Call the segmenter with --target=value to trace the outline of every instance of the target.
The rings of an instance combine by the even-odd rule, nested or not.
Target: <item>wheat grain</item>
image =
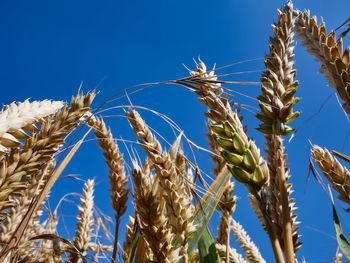
[[[132,250],[132,244],[136,235],[136,231],[135,218],[131,216],[129,216],[129,222],[127,226],[126,225],[125,238],[123,245],[123,248],[122,257],[124,261],[125,262],[129,262],[130,258],[131,248]]]

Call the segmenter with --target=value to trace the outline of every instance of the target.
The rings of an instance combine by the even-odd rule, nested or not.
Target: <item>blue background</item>
[[[160,1],[0,1],[0,79],[2,94],[0,102],[7,105],[13,101],[52,99],[68,101],[71,96],[76,93],[81,82],[84,92],[96,88],[100,93],[93,104],[95,108],[113,94],[133,85],[185,77],[189,74],[182,64],[194,69],[195,65],[192,59],[200,56],[210,68],[216,62],[218,67],[247,60],[255,60],[243,63],[218,71],[218,74],[244,72],[223,79],[233,81],[259,81],[259,72],[247,73],[264,69],[262,57],[268,50],[268,37],[272,35],[271,23],[277,20],[276,9],[283,5],[284,1],[252,1],[164,0]],[[304,258],[309,262],[331,262],[336,250],[336,242],[332,219],[330,198],[313,178],[307,182],[309,153],[309,141],[349,155],[349,122],[339,106],[332,89],[327,86],[327,81],[317,72],[320,65],[299,45],[301,41],[297,40],[296,59],[297,78],[301,84],[297,95],[303,99],[294,107],[304,113],[291,125],[299,129],[291,143],[286,144],[296,202],[298,218],[302,223],[299,230],[304,244],[297,255],[300,262]],[[160,85],[129,95],[133,104],[149,108],[169,116],[184,130],[187,137],[202,147],[207,147],[205,119],[202,113],[206,108],[197,101],[196,96],[179,86]],[[91,141],[85,143],[55,186],[51,195],[50,204],[52,210],[64,194],[70,192],[80,192],[84,183],[64,176],[70,174],[77,174],[83,179],[96,178],[96,208],[113,218],[109,200],[107,169],[101,153],[91,135]],[[247,202],[247,192],[242,185],[237,184],[235,193],[239,198],[234,216],[244,227],[258,246],[267,262],[273,262],[273,256],[268,239]],[[299,1],[293,3],[300,10],[311,9],[311,13],[325,20],[328,30],[335,29],[349,16],[349,4],[347,0],[329,1]],[[235,101],[249,106],[243,106],[244,124],[248,124],[248,134],[263,148],[264,138],[254,129],[259,125],[253,114],[257,107],[256,97],[260,92],[259,85],[226,85],[231,89],[249,95],[252,99],[237,95],[233,96]],[[118,107],[102,113],[112,130],[115,137],[131,141],[137,140],[123,115],[121,106],[130,104],[127,99],[123,98],[107,104],[103,108]],[[68,197],[69,201],[62,203],[60,211],[59,235],[72,239],[79,198]],[[171,143],[175,138],[169,126],[162,119],[147,111],[139,110],[146,121]],[[350,233],[349,215],[341,210],[347,207],[340,202],[336,202],[345,233]],[[210,164],[207,153],[197,150],[196,157],[203,171],[210,173]],[[126,148],[134,148],[143,157],[141,149],[135,144],[130,142],[120,143],[120,148],[124,152],[128,165],[130,161]],[[128,219],[124,215],[120,232],[121,242],[124,238],[125,224]],[[215,212],[211,228],[217,225],[219,214]],[[128,214],[133,212],[132,203],[128,202]],[[184,141],[185,153],[193,159]],[[310,119],[324,104],[321,112]],[[236,242],[232,239],[232,246],[237,247]],[[348,37],[345,41],[345,47],[349,42]],[[113,243],[100,237],[106,243]]]

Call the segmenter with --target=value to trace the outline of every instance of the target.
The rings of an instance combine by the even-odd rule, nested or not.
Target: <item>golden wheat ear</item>
[[[85,95],[81,93],[72,98],[70,107],[66,105],[53,116],[48,116],[42,121],[40,130],[37,132],[32,132],[29,137],[25,139],[23,147],[14,149],[0,160],[0,212],[13,205],[10,196],[18,195],[22,189],[27,186],[23,183],[24,179],[29,177],[34,177],[41,173],[52,159],[65,142],[63,138],[69,134],[75,128],[79,125],[81,119],[90,109],[89,107],[95,97],[96,93],[92,92]]]
[[[56,113],[59,109],[63,107],[64,103],[61,101],[49,101],[51,100],[35,101],[31,102],[27,99],[26,101],[22,102],[14,102],[9,105],[5,105],[2,109],[0,113],[0,155],[4,154],[12,148],[20,145],[20,139],[25,139],[29,137],[25,131],[26,130],[31,132],[38,130],[34,124],[41,123],[43,118]]]
[[[246,253],[245,260],[258,263],[266,263],[266,262],[263,258],[258,248],[244,229],[240,223],[236,221],[232,218],[230,222],[230,227],[236,238],[236,240],[244,251]]]
[[[301,112],[293,112],[295,104],[301,99],[294,97],[297,90],[299,83],[295,80],[296,72],[294,68],[294,29],[295,20],[293,6],[289,0],[282,10],[278,10],[278,21],[272,25],[274,35],[269,40],[269,53],[265,55],[264,59],[266,71],[262,73],[261,80],[261,88],[262,94],[257,97],[259,102],[260,112],[255,115],[262,122],[257,129],[265,135],[267,149],[266,152],[269,169],[270,178],[269,189],[270,195],[268,196],[271,209],[271,216],[275,225],[280,242],[288,263],[294,261],[295,255],[302,243],[299,241],[300,237],[297,232],[298,226],[296,210],[294,200],[291,196],[292,192],[292,184],[288,183],[291,176],[288,168],[287,157],[285,153],[284,140],[283,136],[290,134],[294,129],[288,125],[299,116]]]
[[[79,213],[77,217],[77,221],[76,232],[73,243],[75,247],[80,254],[72,252],[70,258],[70,262],[77,263],[81,262],[81,257],[85,256],[90,247],[89,248],[90,241],[92,237],[93,217],[94,195],[94,184],[95,186],[94,180],[89,180],[84,184],[83,196],[80,200],[82,204],[78,207]]]
[[[118,243],[120,219],[125,212],[126,213],[129,190],[127,186],[128,178],[125,173],[123,156],[120,151],[118,146],[112,135],[111,131],[107,129],[106,125],[103,120],[89,114],[87,124],[95,130],[94,135],[98,140],[98,144],[103,151],[104,151],[103,155],[109,168],[108,174],[109,178],[109,182],[111,189],[111,204],[113,209],[116,213],[115,220],[116,218],[115,235],[114,248],[112,257],[114,261],[115,261],[118,250]]]
[[[323,21],[318,25],[316,17],[310,17],[310,11],[303,12],[299,11],[297,13],[296,25],[295,30],[303,45],[309,53],[315,57],[315,60],[321,62],[321,67],[319,72],[326,74],[325,78],[329,81],[329,86],[335,89],[336,93],[343,101],[342,107],[347,114],[350,114],[350,46],[343,53],[343,47],[342,38],[336,39],[336,33],[333,31],[327,34],[325,24]]]
[[[342,165],[326,148],[323,149],[317,145],[313,145],[311,151],[312,156],[319,168],[323,174],[331,184],[332,186],[339,194],[338,198],[342,201],[349,205],[350,205],[350,173],[347,168]],[[350,207],[345,211],[350,212]]]
[[[150,177],[150,174],[146,174],[144,169],[141,168],[136,161],[133,161],[133,169],[132,174],[135,187],[134,199],[135,207],[135,217],[136,217],[141,235],[151,249],[153,253],[154,260],[158,262],[175,262],[179,259],[178,257],[179,251],[170,243],[174,238],[174,234],[172,234],[169,225],[168,218],[162,210],[158,193],[152,191],[154,183],[154,177]]]
[[[194,214],[194,207],[191,201],[192,197],[187,195],[185,179],[177,174],[175,162],[166,151],[163,151],[160,143],[153,135],[148,127],[137,111],[132,109],[125,113],[135,133],[140,139],[140,144],[146,152],[152,163],[156,171],[157,176],[159,180],[159,184],[166,194],[164,197],[166,202],[166,210],[170,226],[178,241],[181,246],[180,253],[186,263],[188,259],[187,250],[188,244],[187,242],[188,238],[192,236],[196,229],[192,222],[192,218]]]

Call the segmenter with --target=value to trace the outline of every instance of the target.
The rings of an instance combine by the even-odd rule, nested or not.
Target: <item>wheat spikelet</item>
[[[138,165],[134,160],[133,165],[133,180],[135,184],[135,192],[134,196],[135,208],[135,213],[140,231],[142,236],[152,250],[154,257],[157,262],[178,262],[178,251],[174,249],[171,243],[174,237],[174,236],[168,228],[167,218],[161,210],[160,201],[156,193],[152,193],[152,186],[153,184],[151,179]]]
[[[122,257],[124,261],[125,262],[129,262],[131,250],[132,248],[132,244],[134,240],[136,233],[135,217],[129,216],[129,222],[127,226],[126,227],[125,235],[125,239],[123,243],[123,248]]]
[[[324,149],[314,144],[311,151],[314,160],[315,160],[318,166],[322,172],[331,184],[332,186],[339,194],[338,198],[344,202],[350,205],[350,173],[347,168],[342,166],[340,163],[326,148]],[[350,212],[350,209],[345,210]]]
[[[259,250],[255,244],[251,240],[248,234],[247,233],[239,223],[232,218],[231,221],[231,229],[235,236],[237,241],[240,245],[241,248],[245,251],[246,255],[245,259],[256,263],[266,263],[265,261],[261,255]]]
[[[59,101],[49,101],[51,100],[35,101],[31,102],[30,103],[28,99],[23,102],[14,102],[9,105],[4,106],[0,113],[0,155],[8,152],[10,148],[15,147],[20,145],[19,139],[24,139],[28,137],[24,130],[33,131],[37,129],[33,124],[40,122],[42,118],[55,113],[63,106],[63,102]]]
[[[141,139],[140,143],[146,152],[155,167],[161,188],[165,190],[166,194],[164,197],[166,201],[166,209],[170,224],[173,232],[176,236],[179,243],[182,246],[181,253],[184,257],[184,261],[187,262],[187,238],[191,236],[195,232],[195,227],[191,221],[194,211],[194,207],[191,202],[191,197],[186,195],[186,187],[185,180],[179,176],[176,171],[176,166],[167,152],[163,152],[160,144],[157,139],[153,136],[151,132],[136,110],[133,109],[125,113],[136,135]]]
[[[295,30],[298,36],[302,41],[302,45],[306,47],[307,51],[315,57],[315,60],[321,62],[322,65],[319,71],[326,74],[325,78],[329,81],[329,86],[335,89],[338,95],[344,102],[342,106],[346,113],[350,115],[350,69],[349,65],[350,61],[350,49],[348,48],[343,52],[343,47],[342,38],[336,40],[336,35],[334,31],[327,34],[325,24],[323,21],[318,26],[316,17],[310,17],[310,11],[301,12],[299,11],[295,14],[297,14],[296,26]]]
[[[78,224],[77,222],[76,232],[73,243],[76,248],[80,253],[80,256],[76,253],[72,253],[70,260],[72,263],[77,262],[81,262],[81,256],[85,256],[89,247],[90,242],[92,235],[93,217],[94,195],[93,197],[94,189],[94,180],[88,180],[84,186],[83,196],[80,200],[82,204],[78,207],[79,211],[79,215],[77,217]]]
[[[79,121],[84,114],[90,110],[89,106],[93,100],[96,94],[93,92],[86,95],[80,94],[72,98],[70,107],[66,106],[57,112],[56,116],[52,117],[47,117],[42,123],[39,133],[33,133],[26,139],[22,149],[17,148],[11,151],[9,155],[5,155],[0,161],[0,212],[12,205],[10,198],[11,195],[16,195],[25,186],[22,181],[22,178],[34,176],[42,171],[55,154],[64,143],[63,137],[69,134],[74,128],[78,126]]]
[[[272,213],[271,213],[282,248],[285,250],[286,254],[290,256],[289,260],[292,261],[292,255],[300,248],[301,244],[298,240],[299,236],[297,232],[298,226],[296,219],[297,215],[295,214],[294,199],[290,197],[292,192],[292,185],[287,183],[290,177],[288,169],[286,154],[284,154],[283,137],[294,130],[287,125],[300,115],[300,112],[293,112],[293,107],[301,99],[293,97],[296,91],[299,83],[294,80],[297,71],[293,69],[294,63],[292,60],[294,56],[293,52],[294,48],[293,32],[295,19],[293,15],[293,4],[288,0],[282,11],[278,10],[278,21],[272,25],[274,36],[269,39],[269,45],[270,53],[265,56],[265,60],[266,71],[262,73],[261,82],[261,86],[262,94],[258,96],[259,104],[261,111],[255,115],[263,123],[256,129],[265,134],[267,148],[266,152],[270,170],[269,199]]]

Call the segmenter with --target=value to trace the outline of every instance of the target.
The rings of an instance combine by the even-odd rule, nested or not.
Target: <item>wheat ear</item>
[[[314,144],[311,151],[313,158],[322,172],[331,184],[332,186],[339,194],[338,198],[342,201],[350,205],[350,173],[347,168],[340,164],[340,163],[326,148],[324,149]],[[350,207],[345,211],[350,212]]]
[[[46,117],[42,123],[39,133],[33,133],[26,139],[22,149],[18,148],[13,150],[0,161],[0,212],[12,205],[10,196],[18,194],[25,186],[21,179],[28,177],[35,176],[42,171],[47,164],[59,149],[65,142],[62,138],[69,134],[73,129],[77,127],[82,116],[91,109],[89,107],[92,102],[96,94],[93,92],[86,95],[80,94],[72,98],[70,108],[66,105],[53,116]]]
[[[235,209],[236,199],[233,195],[234,187],[234,183],[230,180],[226,186],[220,198],[217,208],[221,211],[220,220],[216,242],[218,244],[225,244],[227,249],[226,254],[226,259],[228,259],[230,255],[230,244],[229,246],[230,238],[230,230],[229,226],[231,217]],[[213,169],[213,173],[216,177],[223,169],[226,169],[226,162],[224,158],[220,154],[223,149],[216,141],[216,136],[214,132],[210,128],[214,123],[209,119],[208,127],[207,140],[209,144],[209,149],[214,153],[210,157],[215,166]],[[216,80],[218,78],[213,74],[203,73],[206,74],[204,78],[212,80]],[[217,93],[221,92],[221,90],[217,88]]]
[[[20,145],[19,139],[24,139],[29,137],[24,130],[33,131],[37,130],[34,124],[36,123],[40,123],[44,117],[53,114],[63,107],[63,102],[59,101],[49,101],[51,100],[35,101],[31,102],[27,99],[26,101],[22,102],[14,102],[9,105],[4,105],[0,113],[0,155],[8,152],[10,148],[15,147]]]
[[[274,253],[277,262],[284,262],[279,240],[276,235],[275,227],[272,222],[268,205],[267,194],[267,187],[269,179],[269,172],[266,162],[260,155],[260,151],[254,142],[248,138],[238,115],[238,110],[233,110],[228,99],[219,96],[221,87],[216,85],[217,81],[212,79],[213,71],[207,72],[205,64],[201,61],[197,65],[197,72],[191,72],[192,77],[185,80],[187,83],[177,82],[181,85],[190,85],[200,97],[199,100],[210,109],[205,114],[211,121],[210,129],[216,134],[216,142],[222,149],[221,154],[224,158],[228,168],[235,179],[244,184],[257,201],[259,213],[264,217],[264,228],[268,233]]]
[[[73,243],[75,247],[79,252],[79,255],[77,252],[71,253],[70,260],[71,263],[81,262],[81,257],[86,255],[87,251],[89,248],[89,244],[92,237],[93,217],[94,195],[93,197],[94,191],[94,180],[89,180],[84,184],[83,196],[80,200],[82,204],[78,207],[79,213],[77,217],[77,224],[76,231]]]
[[[34,258],[37,260],[41,260],[45,262],[52,262],[52,259],[54,255],[54,251],[53,242],[49,240],[45,240],[40,242],[38,247],[37,249],[34,253]],[[58,222],[57,210],[53,212],[50,216],[45,229],[44,233],[47,234],[55,234]]]
[[[342,106],[346,113],[350,115],[350,46],[343,52],[343,47],[342,38],[336,40],[336,35],[334,31],[327,34],[325,24],[323,21],[318,26],[316,17],[310,17],[310,11],[303,12],[299,11],[296,13],[297,17],[295,30],[302,43],[302,45],[306,47],[307,51],[315,57],[315,60],[321,62],[320,73],[324,73],[327,80],[329,80],[329,86],[335,89],[337,94],[344,102]]]
[[[130,257],[132,246],[132,244],[136,235],[137,230],[136,229],[135,218],[131,216],[129,216],[129,222],[126,227],[125,235],[125,239],[123,244],[123,248],[122,257],[124,261],[124,262],[128,263],[130,261]]]
[[[178,241],[181,246],[181,253],[184,258],[184,261],[187,262],[187,239],[195,232],[195,227],[192,222],[192,219],[194,211],[194,207],[191,201],[191,197],[186,195],[186,186],[184,178],[177,175],[176,166],[167,152],[163,152],[160,143],[153,135],[141,117],[136,110],[131,109],[126,115],[136,135],[141,139],[140,143],[153,163],[156,170],[160,185],[167,195],[165,196],[166,204],[166,209],[170,224],[173,232],[176,236]]]
[[[145,173],[134,160],[133,165],[133,179],[135,186],[134,203],[135,201],[135,214],[141,234],[146,242],[147,242],[153,253],[154,257],[157,262],[178,262],[178,252],[180,251],[175,250],[171,243],[174,237],[174,236],[168,228],[167,218],[161,210],[158,194],[152,192],[152,188],[153,184],[151,179],[148,174]]]
[[[261,111],[255,115],[262,122],[257,130],[265,134],[267,148],[266,152],[270,170],[269,199],[272,211],[271,215],[277,230],[280,241],[286,257],[286,261],[290,263],[294,262],[294,255],[301,245],[297,231],[298,228],[296,220],[294,201],[290,196],[292,192],[292,185],[287,183],[290,177],[287,162],[287,158],[284,152],[283,137],[294,130],[287,125],[297,117],[299,116],[300,112],[293,112],[293,107],[301,99],[293,97],[296,91],[299,83],[294,80],[297,71],[293,67],[294,34],[293,32],[295,19],[293,15],[293,6],[290,0],[285,5],[282,11],[278,10],[278,21],[272,25],[274,36],[269,39],[269,45],[270,53],[266,55],[264,60],[266,69],[261,78],[261,89],[262,93],[258,98]]]
[[[246,263],[250,262],[243,258],[243,256],[237,252],[237,250],[233,248],[229,248],[229,261],[227,261],[227,254],[226,249],[227,251],[226,245],[216,243],[216,249],[222,261],[222,262],[237,263]]]
[[[231,229],[235,236],[237,241],[242,249],[245,251],[246,255],[245,259],[255,263],[266,263],[266,262],[261,255],[259,250],[247,233],[243,228],[242,225],[233,219],[231,219]]]
[[[110,130],[106,128],[104,121],[93,116],[90,116],[88,120],[88,125],[94,128],[95,132],[94,133],[98,141],[100,148],[104,151],[103,155],[109,168],[109,182],[111,187],[111,191],[112,207],[116,212],[115,221],[116,219],[115,236],[114,249],[112,257],[115,262],[118,248],[118,237],[120,221],[121,216],[126,212],[129,189],[127,187],[128,178],[127,177],[124,170],[123,157],[116,143]]]

